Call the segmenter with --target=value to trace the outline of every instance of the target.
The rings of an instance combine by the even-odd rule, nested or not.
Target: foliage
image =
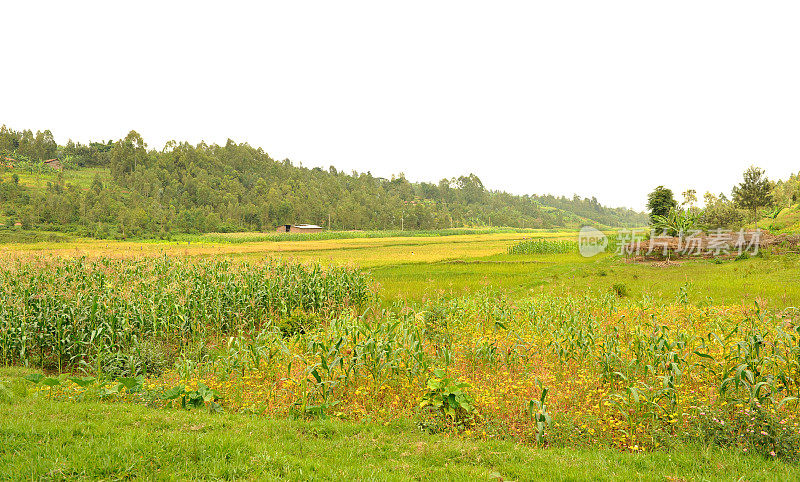
[[[51,387],[34,386],[34,395],[58,401],[102,399],[159,406],[180,406],[185,393],[187,408],[203,399],[203,407],[229,412],[315,419],[317,423],[344,420],[393,425],[417,420],[426,431],[447,431],[456,427],[465,438],[546,442],[547,446],[606,447],[633,452],[656,450],[699,435],[698,406],[726,412],[763,406],[787,431],[775,458],[791,459],[791,435],[799,431],[795,397],[800,396],[800,320],[796,311],[775,309],[796,299],[790,283],[776,291],[761,290],[760,306],[743,306],[735,288],[730,303],[706,299],[709,278],[721,290],[737,280],[789,279],[795,275],[793,259],[780,256],[718,265],[702,262],[663,269],[625,264],[606,256],[588,261],[573,253],[510,261],[503,253],[509,237],[493,244],[491,285],[506,274],[507,265],[530,272],[530,264],[543,262],[540,275],[555,285],[555,274],[571,283],[514,296],[511,290],[483,289],[470,294],[437,292],[424,282],[425,295],[410,300],[377,299],[368,294],[361,304],[345,301],[335,306],[295,303],[297,289],[269,290],[271,284],[300,287],[300,301],[349,280],[369,279],[357,270],[345,270],[341,276],[297,264],[270,270],[264,265],[226,259],[104,259],[66,261],[33,257],[4,262],[0,286],[12,295],[13,319],[0,312],[0,322],[30,317],[25,335],[38,343],[27,345],[27,363],[38,366],[42,346],[53,367],[57,352],[84,353],[80,328],[56,331],[41,342],[36,326],[52,330],[63,319],[101,334],[116,333],[117,341],[99,355],[136,354],[136,348],[152,341],[153,356],[142,353],[139,360],[169,359],[162,374],[109,374],[91,353],[78,365],[62,364],[97,379],[84,388],[87,377],[42,375],[58,382]],[[25,363],[17,357],[16,324],[13,330],[0,330],[6,362]],[[426,270],[424,280],[453,273],[436,265],[405,260]],[[453,407],[457,419],[465,400],[476,415],[460,426],[444,407]],[[737,452],[755,452],[742,428],[735,431]],[[638,294],[656,278],[666,296]],[[631,291],[621,298],[608,288],[621,281]],[[304,329],[282,330],[282,323],[293,316]],[[88,316],[95,296],[103,324]],[[362,292],[357,280],[346,293]],[[158,331],[148,328],[154,320],[164,327]],[[454,244],[441,243],[452,257]],[[414,241],[407,249],[419,251],[419,240]],[[332,277],[330,285],[319,281],[325,275]],[[420,409],[420,396],[431,401]],[[403,253],[391,239],[393,253]],[[676,282],[683,284],[675,299]]]
[[[771,196],[776,206],[780,208],[797,204],[800,197],[800,173],[793,173],[785,180],[779,180],[772,186]]]
[[[180,407],[184,409],[207,407],[210,412],[221,412],[223,407],[219,404],[220,398],[219,393],[215,390],[211,389],[203,383],[199,383],[197,388],[192,390],[188,390],[182,385],[176,386],[162,392],[160,398],[167,401],[171,401],[180,399]]]
[[[357,270],[272,261],[257,265],[220,260],[179,261],[168,258],[149,260],[124,260],[104,259],[93,261],[79,258],[70,260],[44,259],[0,263],[0,297],[5,301],[0,307],[0,357],[4,363],[17,362],[61,370],[68,367],[87,366],[96,371],[108,371],[117,375],[135,375],[146,372],[159,373],[172,356],[164,353],[170,344],[184,346],[194,339],[202,339],[210,333],[223,334],[260,327],[265,321],[289,318],[296,309],[306,313],[335,313],[363,306],[371,296],[369,279]]]
[[[757,216],[758,209],[773,205],[772,190],[772,183],[764,175],[764,170],[754,166],[752,166],[743,173],[743,182],[733,188],[733,199],[737,206],[752,212],[753,218]]]
[[[722,229],[731,229],[736,230],[742,227],[744,221],[744,217],[742,213],[736,206],[733,201],[730,201],[723,193],[718,196],[708,192],[704,196],[705,206],[699,218],[699,223],[705,230]]]
[[[674,198],[673,193],[671,190],[662,186],[657,186],[648,196],[647,208],[649,213],[649,218],[651,222],[654,222],[656,216],[660,216],[664,217],[668,216],[671,210],[677,207],[677,203]]]
[[[738,306],[696,306],[684,301],[657,306],[614,296],[574,297],[541,296],[514,304],[487,292],[464,298],[444,297],[430,300],[421,312],[370,308],[362,316],[351,312],[324,316],[313,329],[286,337],[272,325],[255,334],[242,333],[210,348],[203,356],[186,355],[192,362],[156,377],[121,377],[103,387],[102,397],[190,407],[200,403],[214,410],[293,415],[305,418],[342,418],[393,421],[414,415],[424,430],[438,432],[453,429],[488,437],[546,441],[548,445],[601,445],[633,451],[651,450],[672,442],[677,434],[708,433],[694,407],[710,407],[718,411],[764,408],[785,429],[771,443],[778,457],[792,459],[793,436],[800,434],[795,404],[800,388],[800,320]],[[48,397],[81,396],[81,378],[54,380],[56,385],[47,389]],[[737,448],[756,452],[744,427],[736,426],[732,433]]]
[[[779,458],[792,461],[800,460],[800,434],[783,419],[777,416],[774,411],[757,404],[751,408],[745,407],[734,410],[721,410],[710,407],[699,408],[694,416],[697,418],[696,434],[708,443],[712,443],[724,447],[738,447],[747,453],[758,454],[767,458]]]
[[[541,390],[541,395],[539,399],[530,400],[527,408],[528,410],[528,416],[536,423],[536,442],[542,442],[546,429],[552,424],[552,417],[548,410],[546,399],[548,393],[548,389],[543,387],[541,381],[537,380],[537,382]]]
[[[624,283],[616,283],[612,284],[612,290],[616,296],[621,297],[626,297],[629,295],[629,291],[627,285]]]
[[[420,404],[422,408],[429,406],[445,415],[448,420],[460,428],[468,427],[474,422],[475,414],[472,397],[467,393],[470,384],[448,377],[443,369],[436,369],[426,385],[427,389]]]
[[[656,214],[651,217],[653,228],[658,232],[665,232],[671,236],[676,236],[681,233],[689,233],[696,229],[700,217],[700,213],[690,209],[685,210],[676,208],[671,208],[666,216]]]

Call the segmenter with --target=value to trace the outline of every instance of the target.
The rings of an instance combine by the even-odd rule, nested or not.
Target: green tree
[[[134,171],[146,161],[146,145],[143,139],[137,132],[132,130],[124,139],[117,142],[110,151],[111,157],[111,171],[115,179],[119,179],[124,175]]]
[[[35,159],[45,160],[54,158],[58,147],[50,130],[46,130],[44,131],[37,131],[34,141],[33,151]]]
[[[649,218],[651,223],[655,223],[657,216],[663,217],[667,217],[672,209],[678,206],[674,198],[672,190],[668,189],[663,186],[657,186],[648,196],[647,208],[649,212]]]
[[[752,166],[743,173],[743,182],[733,188],[732,192],[734,201],[737,206],[752,213],[752,219],[756,221],[756,229],[757,227],[758,209],[770,206],[774,203],[771,192],[772,188],[772,184],[765,175],[764,170],[755,166]]]
[[[721,228],[736,229],[740,228],[744,220],[741,210],[737,209],[733,202],[728,199],[723,193],[717,196],[707,191],[704,196],[704,201],[705,207],[701,213],[700,222],[706,230]]]
[[[697,195],[696,190],[692,189],[688,189],[682,193],[683,198],[683,202],[681,204],[682,207],[685,206],[692,209],[697,201]]]

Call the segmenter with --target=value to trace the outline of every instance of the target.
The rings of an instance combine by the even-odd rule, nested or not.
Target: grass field
[[[795,204],[790,206],[783,208],[774,219],[768,218],[764,218],[759,221],[759,225],[768,227],[771,231],[782,233],[797,233],[800,229],[800,204]]]
[[[209,238],[167,242],[74,240],[5,245],[0,260],[0,291],[7,303],[0,309],[0,353],[8,367],[0,370],[0,448],[0,473],[10,478],[317,478],[557,480],[797,480],[800,434],[795,397],[800,396],[800,325],[795,307],[800,305],[800,263],[797,254],[767,254],[749,259],[697,260],[673,263],[629,263],[609,253],[586,259],[577,253],[509,254],[509,247],[526,239],[575,240],[576,232],[491,232],[464,234],[281,240]],[[369,280],[376,282],[374,299],[352,297]],[[295,264],[321,263],[319,272],[294,268]],[[280,278],[270,281],[271,266],[286,266]],[[19,377],[38,373],[49,375],[35,384]]]
[[[15,480],[46,479],[182,479],[345,480],[381,479],[390,480],[654,480],[792,480],[800,477],[800,469],[795,465],[702,446],[687,446],[675,451],[634,454],[605,449],[539,449],[504,441],[481,442],[454,436],[424,434],[408,423],[383,424],[293,420],[172,410],[155,410],[137,405],[88,402],[52,402],[42,399],[27,400],[3,406],[0,421],[0,471],[4,478]]]
[[[88,189],[96,177],[103,182],[108,182],[112,179],[109,168],[82,168],[80,169],[68,169],[61,172],[65,183],[69,183],[82,189]],[[42,173],[29,172],[17,170],[13,171],[8,171],[0,174],[4,180],[10,179],[14,173],[19,177],[19,183],[24,186],[37,190],[42,190],[46,189],[47,185],[56,181],[58,173],[50,171]]]

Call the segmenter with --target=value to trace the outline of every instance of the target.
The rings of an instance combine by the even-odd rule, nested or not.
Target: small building
[[[277,228],[277,233],[317,233],[322,232],[323,228],[321,226],[310,224],[303,224],[293,225],[285,224],[287,225],[282,225]]]
[[[56,170],[63,170],[63,166],[61,162],[57,159],[51,159],[43,161],[45,165],[52,168]]]

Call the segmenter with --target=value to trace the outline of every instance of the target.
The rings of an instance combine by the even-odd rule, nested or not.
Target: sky
[[[51,130],[58,142],[118,139],[134,128],[152,148],[161,149],[167,140],[224,144],[228,138],[262,148],[275,159],[387,177],[402,172],[411,181],[432,181],[475,172],[487,188],[515,193],[595,196],[603,204],[644,210],[647,193],[662,183],[678,194],[687,189],[728,193],[749,165],[761,166],[773,180],[800,171],[800,2],[682,1],[424,2],[397,2],[174,2],[6,2],[3,6],[3,52],[0,71],[0,122],[14,129]]]

